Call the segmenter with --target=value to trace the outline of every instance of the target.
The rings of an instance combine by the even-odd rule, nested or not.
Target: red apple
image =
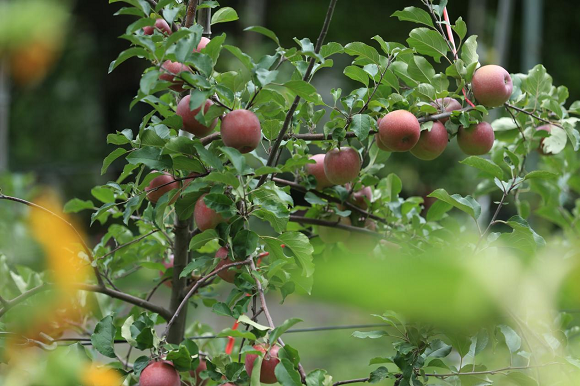
[[[280,346],[275,345],[270,347],[269,349],[263,344],[258,344],[253,346],[255,350],[257,350],[265,354],[262,362],[260,374],[260,383],[271,384],[278,382],[275,373],[275,368],[280,361],[278,358],[278,353]],[[250,378],[251,376],[254,365],[254,363],[258,356],[257,354],[247,354],[245,360],[245,368]]]
[[[503,67],[495,65],[487,65],[479,68],[474,74],[472,81],[472,90],[474,95],[478,102],[487,107],[497,107],[502,105],[509,100],[513,90],[512,80],[508,72]]]
[[[196,49],[194,49],[194,52],[199,52],[207,46],[207,45],[210,41],[210,39],[206,37],[202,37]]]
[[[419,141],[417,143],[410,151],[414,156],[422,160],[432,160],[438,157],[445,149],[448,143],[448,134],[444,125],[439,121],[435,121],[431,129],[432,130],[422,130]]]
[[[437,108],[439,111],[441,113],[454,111],[462,109],[462,105],[455,99],[450,97],[446,97],[444,98],[440,98],[435,100],[431,105]],[[444,124],[449,118],[449,117],[439,119],[439,123],[440,122]]]
[[[254,113],[248,110],[240,109],[229,112],[223,119],[221,125],[221,134],[224,145],[235,148],[242,153],[247,153],[257,148],[262,138],[262,133],[259,119]]]
[[[403,110],[398,110],[388,113],[381,121],[378,133],[380,140],[385,147],[393,150],[390,151],[401,152],[407,151],[415,146],[419,139],[421,130],[420,125],[416,117],[410,112]]]
[[[361,161],[359,153],[354,149],[350,147],[343,147],[339,149],[332,149],[325,155],[324,162],[324,170],[327,177],[330,182],[336,185],[341,185],[354,180],[359,174],[361,167]]]
[[[461,126],[458,131],[457,140],[459,146],[464,153],[468,155],[482,155],[488,153],[493,146],[494,140],[495,138],[493,129],[489,123],[485,122],[480,123],[469,127],[467,129]]]
[[[192,72],[190,68],[183,64],[178,62],[174,62],[167,60],[162,64],[161,69],[162,73],[158,76],[160,80],[172,82],[170,89],[179,92],[183,92],[184,81],[180,79],[175,79],[178,74],[185,71]]]
[[[152,362],[145,367],[142,371],[139,378],[139,386],[181,386],[180,376],[178,372],[170,361],[158,361],[156,362]]]
[[[163,33],[169,36],[172,32],[171,28],[167,22],[164,19],[160,18],[155,20],[154,26],[149,26],[143,27],[144,34],[147,35],[153,35],[154,31],[154,29],[157,29]]]
[[[195,370],[190,370],[189,372],[194,381],[193,386],[204,386],[206,385],[208,381],[207,379],[202,379],[199,374],[203,371],[207,370],[207,366],[206,361],[202,358],[200,358],[200,362],[198,366]]]
[[[233,261],[228,258],[228,249],[225,247],[221,247],[216,253],[215,257],[221,259],[216,267],[216,269],[220,268],[225,265],[232,263]],[[236,273],[238,272],[236,268],[237,267],[233,267],[228,269],[220,271],[217,275],[223,280],[230,283],[234,283]]]
[[[333,185],[328,179],[325,173],[324,168],[324,164],[325,154],[317,154],[310,157],[308,159],[313,160],[317,163],[313,164],[306,164],[306,172],[316,178],[317,184],[316,189],[321,190],[325,188]]]
[[[217,124],[217,117],[212,121],[209,127],[202,124],[194,117],[201,111],[201,106],[193,110],[190,110],[190,95],[186,95],[179,103],[176,110],[177,114],[182,117],[183,123],[183,130],[195,135],[197,137],[205,137],[211,133]],[[209,99],[205,101],[204,110],[204,115],[213,104],[213,102]]]
[[[153,203],[157,203],[160,198],[166,193],[171,191],[175,189],[180,189],[181,187],[179,181],[175,181],[174,177],[170,173],[163,172],[163,174],[158,176],[153,179],[145,189],[146,192],[151,191],[146,196],[149,201]],[[174,203],[180,195],[176,195],[170,202],[170,204]],[[158,190],[152,190],[160,186],[161,186]]]
[[[345,241],[351,236],[349,231],[337,228],[322,226],[318,226],[318,234],[320,238],[324,243],[332,244]],[[328,218],[324,220],[332,222],[337,222],[343,225],[351,225],[350,218],[346,217],[340,217],[337,215],[333,215]]]
[[[544,142],[545,138],[540,139],[540,144],[536,151],[542,155],[554,155],[550,152],[545,152],[544,149]],[[536,131],[546,131],[551,134],[552,126],[547,124],[543,125],[536,128]]]
[[[194,219],[197,226],[202,232],[208,229],[213,229],[220,223],[224,221],[223,217],[207,206],[204,201],[206,194],[203,194],[197,201],[194,208]]]
[[[164,266],[166,270],[170,268],[173,268],[174,264],[174,257],[172,254],[169,258],[169,261],[163,261],[162,263]],[[172,288],[172,281],[170,280],[168,280],[164,282],[164,285],[170,288]],[[160,271],[159,270],[159,275],[161,278],[164,274],[164,272]]]
[[[372,187],[364,186],[363,188],[353,193],[351,199],[350,197],[350,202],[356,206],[364,210],[368,209],[369,204],[368,206],[367,199],[370,203],[372,200]],[[352,187],[350,183],[345,185],[345,187],[349,192]]]

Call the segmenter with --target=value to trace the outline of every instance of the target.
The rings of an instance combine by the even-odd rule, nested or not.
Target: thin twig
[[[348,231],[359,233],[367,234],[379,238],[383,238],[383,235],[366,228],[361,228],[342,224],[338,222],[328,221],[313,218],[309,218],[293,215],[289,215],[289,221],[298,223],[316,225],[341,229]]]
[[[506,102],[504,105],[508,108],[511,109],[515,110],[521,113],[523,113],[532,117],[539,121],[556,126],[560,128],[565,129],[559,124],[551,121],[540,117],[535,114],[531,112],[529,112],[523,109]]]
[[[245,265],[250,263],[251,258],[241,261],[234,262],[227,264],[215,269],[207,275],[199,279],[186,295],[183,299],[173,315],[170,319],[162,336],[166,336],[168,331],[171,326],[175,321],[181,311],[191,296],[193,296],[203,283],[217,275],[220,272],[235,266]]]
[[[301,98],[297,94],[286,116],[281,130],[276,140],[273,145],[268,158],[266,166],[273,166],[274,162],[277,158],[280,146],[289,128],[294,114],[297,108]],[[327,12],[321,32],[316,43],[314,52],[317,54],[319,53],[328,31],[337,0],[331,0]],[[310,58],[308,67],[303,77],[303,81],[308,81],[316,60],[316,57]],[[264,174],[259,180],[257,187],[258,187],[265,183],[268,177],[268,174]]]
[[[333,386],[337,386],[346,384],[359,383],[365,383],[369,381],[370,379],[370,377],[365,377],[367,378],[360,378],[342,381],[340,381],[333,383]]]
[[[119,250],[133,244],[138,242],[151,235],[161,230],[155,229],[135,239],[124,244],[122,244],[117,247],[104,255],[100,257],[97,257],[97,261],[99,259],[103,259],[113,254]]]

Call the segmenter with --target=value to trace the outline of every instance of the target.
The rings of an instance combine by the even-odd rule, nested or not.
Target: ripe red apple
[[[153,35],[154,31],[154,29],[158,29],[159,30],[163,33],[169,36],[172,32],[171,28],[167,22],[164,19],[160,18],[155,20],[154,26],[149,26],[143,27],[144,34],[147,35]]]
[[[440,113],[453,111],[462,109],[462,105],[455,99],[450,97],[446,97],[444,98],[440,98],[435,100],[431,105],[437,108]],[[449,117],[438,119],[443,124],[448,121]]]
[[[489,123],[485,122],[481,122],[481,123],[465,128],[461,126],[458,131],[457,140],[459,146],[464,153],[468,155],[482,155],[488,153],[493,146],[494,140],[495,138],[493,129]]]
[[[328,244],[332,244],[345,241],[351,236],[349,231],[337,228],[322,226],[318,226],[318,234],[320,238],[323,242]],[[324,220],[334,222],[344,225],[351,225],[350,218],[346,217],[339,217],[338,215],[334,215]]]
[[[175,180],[173,176],[167,172],[163,172],[163,174],[158,176],[153,179],[145,189],[146,193],[147,192],[160,186],[163,186],[158,189],[145,194],[148,200],[153,203],[157,203],[160,198],[166,193],[171,191],[175,189],[180,189],[180,182]],[[180,195],[176,195],[170,202],[171,205],[176,201],[179,196]]]
[[[207,206],[204,201],[206,194],[203,194],[197,201],[194,208],[194,219],[197,226],[202,232],[208,229],[213,229],[220,223],[224,221],[223,217]]]
[[[207,384],[208,380],[206,379],[202,379],[199,374],[203,371],[207,370],[207,366],[206,361],[202,358],[200,358],[200,362],[198,366],[195,370],[190,370],[189,372],[191,377],[193,377],[194,381],[193,386],[204,386]]]
[[[190,68],[183,64],[178,62],[174,62],[167,60],[162,64],[161,69],[162,73],[158,76],[160,80],[172,82],[170,89],[179,92],[183,92],[184,81],[180,79],[173,79],[179,74],[185,71],[192,72]]]
[[[207,46],[207,45],[210,41],[210,39],[206,37],[202,37],[196,49],[194,49],[194,52],[199,52]]]
[[[217,124],[217,117],[212,121],[209,127],[202,124],[194,117],[201,111],[201,106],[191,111],[189,106],[190,102],[190,95],[186,95],[179,103],[176,110],[177,114],[182,117],[183,123],[183,130],[195,135],[197,137],[204,137],[211,133]],[[211,100],[207,99],[205,103],[204,108],[204,113],[206,113],[213,104]]]
[[[278,358],[278,353],[280,346],[275,345],[270,347],[269,349],[263,344],[258,344],[253,346],[253,348],[265,354],[262,362],[260,374],[260,383],[271,384],[278,382],[275,373],[275,368],[280,361]],[[245,360],[245,368],[250,378],[251,376],[254,365],[254,363],[258,356],[257,354],[247,354]]]
[[[321,190],[325,188],[333,185],[328,179],[325,173],[324,168],[324,164],[325,154],[317,154],[308,158],[317,162],[314,164],[306,164],[306,172],[316,178],[317,184],[316,189]]]
[[[545,152],[544,149],[544,142],[545,138],[540,139],[540,144],[536,151],[542,155],[554,155],[550,152]],[[548,124],[545,125],[543,125],[536,128],[536,131],[546,131],[551,134],[552,126]]]
[[[332,149],[325,155],[324,162],[324,170],[327,177],[330,182],[336,185],[341,185],[354,180],[359,174],[361,167],[361,161],[359,153],[354,148],[348,147],[342,147],[339,149]]]
[[[247,153],[257,148],[262,138],[262,133],[259,119],[252,111],[242,109],[232,111],[225,115],[221,124],[221,135],[223,143],[227,146],[235,148],[242,153]]]
[[[478,102],[487,107],[497,107],[502,105],[509,100],[513,90],[512,80],[508,72],[503,67],[495,65],[487,65],[481,67],[474,73],[472,81],[472,90],[474,95]]]
[[[420,136],[420,125],[416,117],[410,112],[403,110],[397,110],[389,113],[381,120],[378,133],[380,140],[385,147],[392,149],[391,151],[400,152],[408,151],[415,146]]]
[[[169,261],[163,261],[162,263],[164,266],[166,270],[170,268],[173,268],[174,264],[174,257],[172,254],[169,258]],[[172,281],[170,280],[164,282],[164,285],[170,288],[172,288]],[[164,272],[160,271],[159,270],[159,275],[161,278],[164,274]]]
[[[439,121],[435,121],[431,129],[432,130],[422,130],[419,141],[417,143],[410,151],[414,156],[422,160],[432,160],[438,157],[445,149],[448,143],[448,134],[444,125]]]
[[[140,386],[181,386],[180,376],[178,372],[170,361],[158,361],[156,362],[152,362],[146,366],[140,374],[139,383]]]
[[[369,204],[368,206],[367,199],[370,203],[372,200],[372,188],[367,186],[363,186],[363,188],[353,193],[349,201],[356,206],[364,210],[368,209]],[[349,192],[353,186],[349,183],[344,186]]]
[[[216,267],[216,269],[228,264],[234,262],[228,258],[228,249],[225,247],[221,247],[216,253],[215,257],[221,259]],[[217,275],[223,280],[230,283],[234,283],[236,273],[237,273],[236,266],[228,269],[220,271]]]

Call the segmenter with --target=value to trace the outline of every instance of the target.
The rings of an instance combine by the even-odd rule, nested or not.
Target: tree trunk
[[[188,263],[188,252],[189,236],[190,232],[189,227],[191,220],[184,221],[176,219],[174,230],[174,253],[172,286],[172,290],[170,302],[170,311],[174,314],[184,298],[187,282],[187,278],[179,278],[182,271]],[[178,344],[184,339],[187,315],[187,305],[185,305],[175,321],[168,331],[167,340],[169,343]]]

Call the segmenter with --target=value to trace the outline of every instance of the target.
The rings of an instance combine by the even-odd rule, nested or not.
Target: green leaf
[[[526,220],[517,215],[512,217],[505,223],[513,229],[513,233],[503,233],[497,240],[502,243],[511,248],[516,248],[528,254],[531,254],[535,252],[537,248],[546,246],[545,240],[531,228]]]
[[[270,336],[269,340],[270,344],[274,344],[280,336],[293,326],[298,323],[304,321],[301,319],[296,318],[293,318],[286,320],[283,324],[273,329],[271,333],[270,332]]]
[[[539,64],[529,71],[527,76],[524,79],[521,86],[522,91],[527,93],[537,100],[541,94],[549,93],[552,87],[552,77],[548,75],[546,70],[544,66]]]
[[[260,26],[251,26],[246,28],[245,27],[244,31],[251,31],[262,34],[263,35],[268,37],[274,41],[280,47],[280,43],[278,38],[274,32],[264,27]]]
[[[503,170],[497,165],[491,161],[480,157],[475,156],[471,156],[459,162],[460,163],[471,166],[501,180],[504,176]]]
[[[234,255],[239,259],[245,259],[251,254],[255,251],[258,245],[259,238],[258,234],[250,230],[244,229],[237,233],[233,239],[233,249]]]
[[[148,58],[148,53],[145,49],[138,47],[133,47],[121,52],[116,60],[112,61],[109,67],[108,73],[110,73],[119,65],[128,59],[137,56]]]
[[[270,327],[259,324],[250,319],[247,315],[242,315],[238,318],[238,322],[248,325],[249,325],[257,329],[263,331],[268,330],[271,328]]]
[[[217,24],[218,23],[229,22],[234,21],[239,19],[237,13],[233,8],[229,7],[224,7],[222,8],[221,8],[212,15],[211,21],[211,25]]]
[[[230,328],[227,328],[223,330],[216,336],[221,337],[228,337],[230,336],[234,338],[244,338],[250,340],[256,340],[256,336],[252,333],[248,331],[246,331],[234,330]]]
[[[380,64],[379,59],[379,55],[376,49],[364,43],[360,42],[354,42],[346,45],[344,48],[345,53],[352,56],[356,56],[367,60],[378,65]]]
[[[561,152],[565,147],[567,140],[567,135],[565,131],[559,127],[555,126],[551,126],[551,131],[549,136],[543,139],[543,148],[544,152],[553,154],[557,154]]]
[[[452,350],[452,346],[448,345],[439,339],[434,339],[436,340],[431,341],[424,353],[427,357],[438,358],[442,358],[446,357],[450,354]]]
[[[473,63],[477,63],[479,59],[477,52],[477,35],[472,35],[465,41],[461,50],[461,58],[467,67],[468,66]]]
[[[250,377],[250,386],[261,386],[260,378],[261,376],[261,368],[263,360],[263,356],[259,355],[255,360],[253,366],[252,373],[247,375],[251,376]]]
[[[431,83],[436,73],[432,66],[423,56],[413,56],[413,61],[409,61],[407,69],[408,74],[415,80],[422,83]]]
[[[213,229],[208,229],[203,232],[192,237],[189,244],[189,249],[190,251],[199,249],[205,245],[210,241],[218,238],[217,232]]]
[[[77,198],[74,198],[66,203],[63,209],[64,213],[77,213],[83,210],[89,209],[93,209],[95,205],[92,201],[88,200],[84,201]]]
[[[369,77],[367,73],[361,68],[357,66],[348,66],[344,69],[343,73],[348,77],[354,80],[363,83],[367,88],[369,84]]]
[[[129,154],[126,158],[129,163],[134,165],[143,164],[153,169],[170,169],[172,166],[172,161],[170,156],[165,154],[161,154],[162,150],[161,148],[149,147],[144,147],[134,151]]]
[[[322,57],[326,58],[334,54],[341,53],[345,52],[344,51],[344,47],[340,44],[335,42],[329,42],[321,47],[320,54]]]
[[[239,59],[245,67],[250,71],[254,71],[255,65],[252,58],[248,55],[244,53],[237,47],[229,45],[222,46]]]
[[[557,174],[553,172],[542,170],[535,170],[525,175],[524,180],[535,179],[551,179],[558,178],[558,174]]]
[[[431,16],[427,12],[422,9],[415,7],[411,6],[403,9],[404,10],[394,12],[391,16],[395,16],[401,21],[408,21],[426,25],[434,28],[433,22]]]
[[[253,169],[246,164],[246,160],[243,154],[240,153],[237,149],[229,147],[221,147],[222,152],[227,156],[238,173],[241,176],[249,174],[253,172]]]
[[[204,202],[209,208],[226,217],[226,218],[234,216],[236,212],[236,208],[234,202],[231,198],[224,194],[214,193],[209,193],[204,198]]]
[[[381,330],[378,330],[374,331],[356,331],[352,333],[352,337],[364,339],[366,338],[375,339],[380,338],[384,336],[389,336],[389,334],[385,331]]]
[[[467,27],[465,22],[463,21],[462,17],[459,17],[456,21],[454,26],[452,27],[455,32],[460,38],[462,41],[466,35],[467,31]]]
[[[382,366],[375,370],[370,373],[369,382],[370,383],[377,383],[382,381],[383,380],[388,377],[389,373],[388,369],[386,367]]]
[[[416,28],[410,32],[410,36],[407,40],[408,45],[414,49],[420,54],[432,56],[437,63],[440,63],[441,57],[446,55],[448,51],[448,47],[444,39],[438,32],[425,28]]]
[[[95,327],[94,333],[91,336],[91,342],[94,348],[101,354],[107,357],[112,358],[116,358],[114,347],[114,340],[116,333],[116,328],[113,323],[113,315],[109,315],[99,321]]]
[[[450,195],[443,189],[437,189],[437,190],[428,195],[428,197],[433,197],[445,202],[455,207],[468,214],[477,221],[481,213],[481,208],[478,202],[474,200],[471,196],[462,197],[461,195],[457,194]]]
[[[284,86],[300,97],[309,102],[318,103],[320,98],[317,92],[315,87],[308,83],[304,81],[300,80],[287,81],[289,82],[284,83]]]
[[[364,141],[367,138],[373,122],[373,118],[366,114],[357,114],[352,117],[351,125],[350,127],[360,141]]]
[[[505,338],[505,342],[510,352],[513,353],[517,352],[521,346],[521,339],[519,335],[510,327],[506,325],[499,325],[498,328],[504,337]]]
[[[300,376],[298,372],[295,368],[293,363],[289,359],[283,358],[278,364],[275,368],[275,372],[276,378],[281,385],[286,386],[297,386],[301,385],[301,381]]]

